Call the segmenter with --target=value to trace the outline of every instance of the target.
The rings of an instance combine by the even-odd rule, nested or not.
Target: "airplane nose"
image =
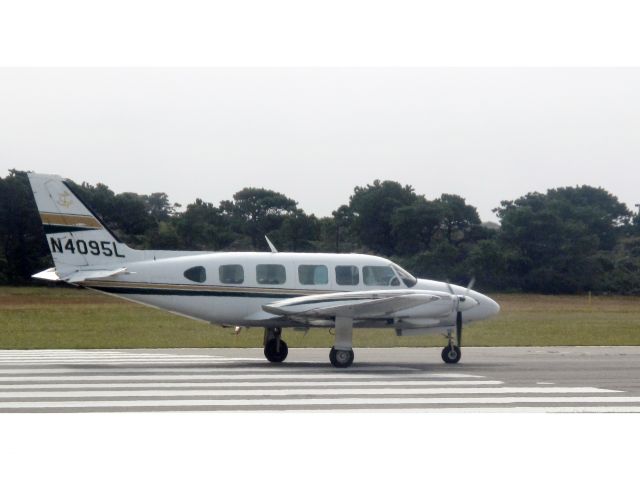
[[[479,305],[475,310],[480,318],[487,318],[496,315],[500,312],[500,305],[496,302],[490,298],[484,295],[474,292],[476,295],[476,299]]]
[[[488,303],[488,307],[490,311],[490,315],[496,315],[500,312],[500,308],[501,309],[499,304],[493,300],[487,297]]]
[[[500,312],[500,305],[492,299],[483,295],[484,298],[479,302],[483,311],[483,315],[485,318],[490,317],[496,315]]]

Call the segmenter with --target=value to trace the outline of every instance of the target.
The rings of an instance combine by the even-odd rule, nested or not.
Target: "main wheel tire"
[[[449,345],[443,349],[441,354],[442,358],[445,363],[454,364],[459,362],[461,357],[461,349],[457,346],[453,346]]]
[[[283,362],[286,358],[288,354],[288,346],[283,340],[271,339],[266,344],[264,348],[264,354],[267,359],[268,360],[273,363],[279,363]]]
[[[337,350],[334,348],[332,348],[329,355],[330,361],[333,366],[337,368],[347,368],[353,363],[354,359],[354,354],[353,350]]]

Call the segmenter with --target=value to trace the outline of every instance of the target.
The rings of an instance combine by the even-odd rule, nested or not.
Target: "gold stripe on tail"
[[[92,228],[99,229],[103,228],[99,221],[92,216],[84,215],[74,215],[50,213],[42,213],[40,214],[43,224],[48,225],[60,225],[78,227]]]

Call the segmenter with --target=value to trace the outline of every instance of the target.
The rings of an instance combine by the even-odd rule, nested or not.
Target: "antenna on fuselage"
[[[278,251],[276,248],[266,235],[265,236],[266,242],[267,242],[269,246],[272,253],[278,253]]]

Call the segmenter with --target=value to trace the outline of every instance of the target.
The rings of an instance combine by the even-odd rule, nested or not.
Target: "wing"
[[[268,304],[263,306],[263,310],[274,315],[304,318],[328,318],[340,316],[358,319],[371,318],[389,318],[398,312],[429,303],[441,299],[438,295],[418,291],[408,292],[403,290],[380,291],[347,292],[313,295],[289,299]]]

